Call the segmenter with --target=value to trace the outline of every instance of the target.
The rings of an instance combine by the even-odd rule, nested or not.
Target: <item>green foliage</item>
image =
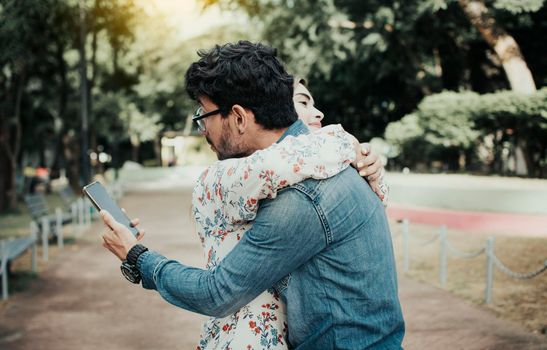
[[[517,14],[525,12],[535,12],[539,10],[544,4],[544,0],[494,0],[494,7],[497,9],[506,10],[514,14]]]
[[[400,121],[389,124],[385,133],[385,139],[404,153],[404,149],[413,152],[407,145],[411,144],[414,149],[418,143],[424,145],[419,148],[432,150],[453,148],[462,149],[469,149],[479,134],[474,128],[473,113],[473,108],[480,104],[478,95],[471,92],[461,93],[445,92],[440,94],[428,96],[419,105],[417,111],[404,117]]]
[[[134,102],[130,102],[130,103],[123,105],[119,116],[124,126],[125,131],[124,134],[128,135],[132,141],[132,143],[143,142],[153,140],[156,138],[161,128],[158,124],[160,118],[158,114],[147,115],[140,111]]]
[[[409,165],[420,159],[425,161],[439,159],[439,155],[444,155],[457,151],[467,153],[476,150],[488,135],[496,135],[500,144],[507,141],[525,148],[530,157],[528,166],[532,174],[540,174],[547,160],[547,96],[547,87],[532,95],[524,95],[508,91],[482,95],[471,92],[454,93],[446,92],[426,97],[419,105],[417,111],[388,126],[385,133],[386,140],[395,147],[400,161]],[[415,156],[416,150],[423,152],[418,160]]]
[[[422,128],[424,128],[425,141],[433,145],[466,149],[470,147],[474,139],[478,136],[474,130],[474,124],[472,116],[474,107],[479,104],[478,95],[474,93],[464,93],[446,92],[441,94],[428,96],[422,101],[418,107],[418,119]]]
[[[141,8],[140,2],[132,0],[85,0],[87,34],[85,40],[90,103],[89,114],[92,144],[113,152],[113,145],[145,142],[152,137],[145,132],[182,130],[195,107],[184,91],[183,78],[187,66],[197,58],[196,50],[239,39],[262,40],[276,47],[292,72],[307,79],[319,108],[325,112],[327,123],[341,123],[363,141],[382,134],[390,122],[387,132],[395,140],[409,139],[398,146],[422,147],[424,152],[440,157],[444,151],[473,151],[477,132],[488,129],[516,128],[532,135],[531,140],[538,140],[542,130],[526,108],[531,107],[518,101],[519,97],[508,95],[491,103],[481,97],[476,109],[489,108],[480,117],[470,113],[467,106],[459,106],[460,95],[443,94],[444,101],[424,100],[417,112],[413,113],[423,97],[445,90],[459,91],[463,89],[486,93],[508,87],[501,67],[476,31],[472,29],[455,0],[329,0],[307,1],[281,0],[201,0],[204,5],[219,4],[228,9],[244,9],[251,17],[250,29],[231,24],[215,28],[198,37],[181,41],[167,19]],[[0,131],[11,136],[18,121],[22,128],[20,161],[44,162],[49,166],[63,166],[62,158],[72,154],[72,164],[79,164],[80,116],[80,81],[78,44],[80,31],[79,0],[0,0]],[[547,33],[547,11],[542,0],[486,0],[498,22],[515,36],[531,68],[538,87],[547,85],[546,45],[542,44]],[[515,112],[530,119],[521,118],[516,125]],[[453,113],[448,117],[442,110],[449,107]],[[532,142],[533,153],[538,154],[536,143]],[[469,100],[480,97],[466,94]],[[23,91],[18,104],[18,91]]]
[[[391,123],[387,127],[384,136],[387,142],[394,146],[397,151],[394,156],[401,154],[401,149],[407,144],[414,141],[418,141],[421,139],[425,132],[424,128],[420,125],[418,115],[414,113],[403,117],[400,121]]]
[[[90,107],[88,112],[93,144],[103,145],[108,152],[112,142],[123,143],[138,136],[144,142],[152,138],[146,133],[167,130],[182,130],[189,114],[195,109],[195,104],[185,95],[183,78],[186,68],[197,57],[196,50],[241,37],[241,29],[228,26],[219,27],[202,36],[184,41],[178,39],[175,31],[159,13],[144,12],[135,0],[89,0],[84,2],[86,19],[86,52]],[[62,148],[54,144],[70,133],[78,141],[80,130],[80,56],[78,52],[80,25],[80,2],[75,0],[0,0],[0,105],[2,118],[12,118],[15,108],[15,90],[20,84],[24,85],[21,108],[22,138],[22,151],[25,155],[38,153],[45,148],[54,148],[54,152],[62,157]],[[137,118],[144,126],[141,131],[135,131]],[[133,110],[131,118],[127,118],[129,108]],[[53,159],[45,161],[49,167]]]
[[[446,90],[459,91],[463,89],[486,93],[509,88],[508,83],[499,61],[480,35],[471,25],[456,0],[331,0],[307,1],[259,0],[201,0],[204,5],[218,4],[229,9],[243,9],[254,19],[253,26],[262,30],[263,40],[280,50],[281,55],[294,74],[306,77],[318,107],[325,112],[327,123],[341,123],[361,139],[367,139],[383,133],[389,123],[400,119],[414,110],[423,97]],[[542,86],[547,79],[546,46],[540,44],[547,33],[544,0],[486,0],[487,4],[499,25],[514,35],[530,65],[538,86]]]

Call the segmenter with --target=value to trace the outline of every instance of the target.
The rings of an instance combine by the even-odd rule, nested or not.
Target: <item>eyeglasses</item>
[[[210,112],[208,112],[204,114],[202,114],[203,110],[203,107],[199,107],[194,114],[192,118],[192,119],[197,125],[200,132],[204,133],[206,130],[205,124],[203,120],[203,119],[216,114],[221,113],[221,109],[217,109]]]

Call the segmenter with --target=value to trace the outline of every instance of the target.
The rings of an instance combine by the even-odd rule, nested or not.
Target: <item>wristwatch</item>
[[[137,262],[140,255],[149,250],[145,246],[138,244],[131,248],[127,255],[126,260],[123,261],[120,268],[123,275],[126,279],[132,283],[137,284],[141,282],[141,276],[140,272],[137,267]]]

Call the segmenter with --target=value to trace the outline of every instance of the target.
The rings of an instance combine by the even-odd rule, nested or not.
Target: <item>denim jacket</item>
[[[350,168],[327,180],[307,180],[278,192],[277,198],[262,201],[252,228],[246,232],[236,247],[212,271],[186,266],[152,251],[145,252],[137,260],[144,288],[157,290],[168,302],[187,310],[215,317],[223,317],[233,313],[270,287],[275,286],[287,306],[288,334],[290,346],[297,349],[400,349],[404,333],[404,323],[398,298],[396,273],[390,233],[383,205],[367,184],[354,169]],[[296,121],[283,136],[306,133],[307,129],[301,121]]]

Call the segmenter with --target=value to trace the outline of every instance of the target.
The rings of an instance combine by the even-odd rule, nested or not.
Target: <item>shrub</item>
[[[529,175],[541,177],[546,176],[547,152],[547,87],[531,95],[525,95],[507,91],[481,95],[471,92],[445,92],[424,98],[415,112],[404,117],[399,121],[388,125],[385,134],[385,139],[399,151],[395,161],[401,165],[414,166],[421,162],[429,163],[441,160],[447,164],[449,169],[458,168],[468,170],[474,162],[469,162],[469,158],[482,163],[491,172],[504,173],[507,154],[516,154],[518,148],[522,151]],[[478,156],[478,149],[486,150],[489,156]]]

